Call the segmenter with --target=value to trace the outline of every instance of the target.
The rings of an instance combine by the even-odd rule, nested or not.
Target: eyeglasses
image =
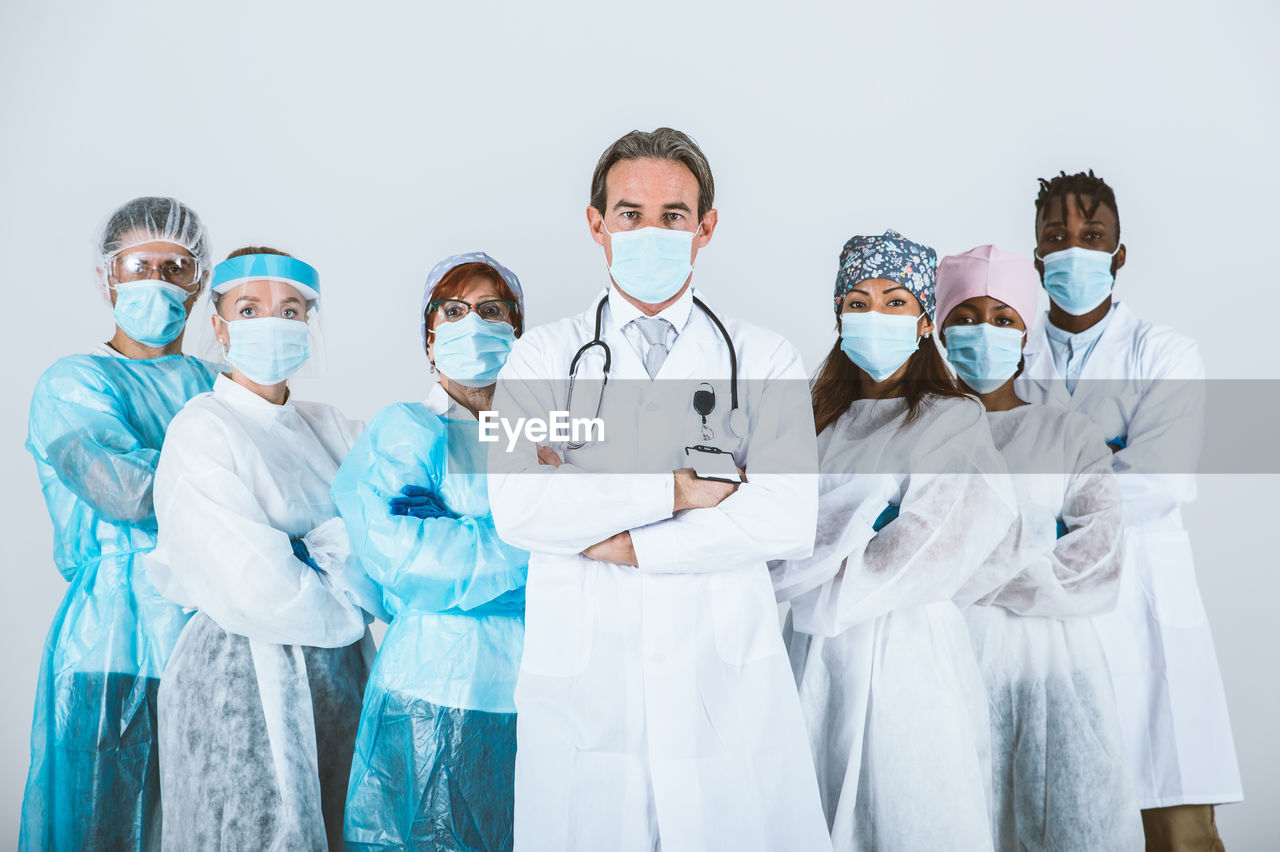
[[[146,280],[157,276],[165,282],[190,290],[194,289],[200,279],[200,265],[196,259],[188,255],[165,253],[139,252],[124,252],[110,259],[110,277],[117,283],[126,283]]]
[[[512,320],[518,311],[518,305],[515,301],[498,299],[483,301],[474,305],[462,300],[455,299],[434,300],[428,304],[428,313],[439,308],[442,318],[447,322],[456,322],[462,319],[473,310],[484,320],[491,322],[504,322],[515,325]]]

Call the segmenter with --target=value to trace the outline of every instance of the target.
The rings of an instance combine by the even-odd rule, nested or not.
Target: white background
[[[389,401],[420,398],[428,379],[416,334],[421,283],[434,261],[458,251],[485,249],[522,277],[533,324],[579,311],[605,279],[602,253],[588,238],[584,212],[593,162],[610,142],[631,128],[680,127],[700,141],[715,171],[720,226],[694,277],[714,308],[780,331],[795,341],[812,369],[833,340],[830,298],[838,251],[849,236],[893,227],[948,254],[987,242],[1030,253],[1036,177],[1093,168],[1116,188],[1128,258],[1117,291],[1139,314],[1195,336],[1213,378],[1280,378],[1271,337],[1276,300],[1277,106],[1280,102],[1279,15],[1275,3],[857,3],[801,5],[734,3],[427,4],[89,3],[3,1],[0,12],[0,264],[5,273],[9,366],[4,372],[0,467],[5,582],[0,598],[0,643],[6,658],[0,699],[0,848],[16,835],[37,666],[46,630],[65,588],[50,558],[50,526],[24,442],[30,390],[49,362],[109,337],[111,317],[92,286],[92,242],[111,208],[138,194],[175,194],[208,222],[217,259],[239,245],[266,243],[313,262],[323,277],[328,370],[298,389],[365,419]],[[1280,775],[1277,601],[1280,597],[1274,530],[1280,476],[1204,477],[1199,501],[1187,512],[1228,695],[1248,801],[1219,811],[1228,850],[1273,848]]]

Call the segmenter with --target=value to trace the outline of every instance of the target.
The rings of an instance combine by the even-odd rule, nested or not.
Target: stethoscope
[[[600,300],[596,308],[593,338],[578,349],[570,363],[567,409],[571,411],[577,369],[582,357],[594,347],[601,347],[604,355],[602,379],[594,417],[599,417],[611,366],[611,349],[601,336],[603,312],[608,300],[607,292]],[[748,419],[746,414],[739,406],[736,350],[727,329],[711,309],[697,297],[693,296],[692,301],[715,325],[724,339],[729,356],[731,379],[731,410],[729,420],[729,431],[737,438],[743,438],[748,432]],[[705,418],[715,409],[715,392],[711,384],[703,382],[694,394],[692,407],[703,419],[704,438],[710,437]],[[585,440],[567,443],[569,449],[578,449],[585,445]]]

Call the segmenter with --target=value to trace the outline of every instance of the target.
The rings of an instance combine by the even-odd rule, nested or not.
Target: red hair
[[[460,299],[472,278],[477,277],[485,279],[494,284],[501,298],[515,303],[516,309],[513,318],[513,328],[517,338],[521,335],[523,327],[523,319],[519,301],[509,286],[496,269],[483,262],[471,262],[461,264],[449,270],[432,291],[430,301],[434,302],[447,299]],[[428,330],[434,328],[429,312],[425,317]]]

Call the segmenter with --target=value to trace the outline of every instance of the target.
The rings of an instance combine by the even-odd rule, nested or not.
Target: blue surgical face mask
[[[439,322],[433,332],[433,360],[437,369],[451,381],[466,387],[484,387],[494,384],[515,340],[513,327],[505,322],[490,322],[471,312],[457,322]]]
[[[658,227],[646,227],[630,231],[610,232],[612,261],[609,267],[610,274],[616,284],[627,294],[644,303],[655,304],[665,301],[679,292],[692,271],[692,242],[697,233]]]
[[[132,339],[148,347],[161,348],[169,344],[181,334],[187,321],[185,302],[191,294],[179,287],[159,279],[115,284],[116,298],[113,314],[116,324]]]
[[[262,385],[274,385],[284,381],[301,367],[310,357],[308,325],[305,321],[275,317],[255,317],[225,322],[230,340],[226,356],[227,361],[253,382]]]
[[[962,381],[970,388],[980,394],[990,393],[1003,385],[1015,374],[1021,361],[1024,332],[1010,327],[998,327],[986,322],[970,325],[956,325],[945,328],[944,337],[948,360]]]
[[[1112,260],[1119,250],[1119,245],[1115,252],[1108,253],[1104,251],[1075,247],[1054,252],[1042,257],[1038,256],[1044,267],[1043,279],[1045,288],[1053,302],[1069,314],[1079,316],[1086,314],[1100,305],[1107,299],[1114,285],[1114,277],[1111,270]]]
[[[913,316],[866,311],[862,312],[846,312],[841,315],[841,349],[853,363],[862,369],[877,383],[885,381],[917,351],[919,344],[919,315]]]

